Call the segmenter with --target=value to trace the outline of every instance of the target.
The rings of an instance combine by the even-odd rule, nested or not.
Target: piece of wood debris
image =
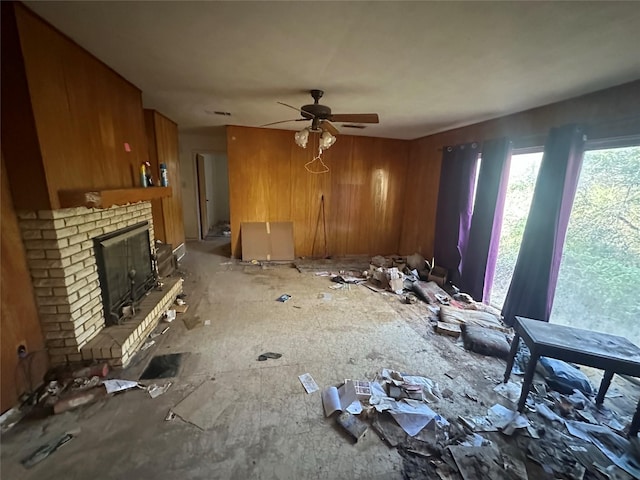
[[[459,337],[461,334],[461,329],[459,324],[455,324],[439,321],[438,321],[435,327],[436,332],[440,334],[445,335],[451,336],[455,338]]]
[[[183,305],[174,305],[173,308],[176,312],[177,313],[186,313],[189,307],[188,303]]]

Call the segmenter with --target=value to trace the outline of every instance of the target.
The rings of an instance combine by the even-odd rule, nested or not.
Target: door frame
[[[194,154],[195,164],[197,205],[198,213],[198,222],[199,240],[205,240],[209,228],[208,221],[208,208],[206,194],[206,182],[204,162],[205,162],[205,156],[199,152]]]

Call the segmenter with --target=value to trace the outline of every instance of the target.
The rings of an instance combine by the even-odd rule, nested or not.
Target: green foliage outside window
[[[567,234],[551,320],[553,322],[622,335],[640,346],[640,202],[640,147],[586,151]],[[492,304],[502,306],[517,258],[542,154],[514,155],[507,195],[498,262],[491,300]]]

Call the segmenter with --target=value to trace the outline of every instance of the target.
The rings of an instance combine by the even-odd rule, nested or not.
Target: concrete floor
[[[27,480],[104,478],[181,479],[402,479],[402,460],[395,449],[388,448],[371,429],[359,443],[353,444],[324,416],[319,392],[306,394],[297,376],[309,372],[321,388],[339,383],[346,378],[372,379],[383,366],[426,376],[454,392],[453,400],[442,400],[432,407],[450,420],[464,414],[479,415],[500,398],[491,390],[505,369],[502,361],[466,352],[451,339],[433,334],[426,320],[426,305],[402,305],[396,296],[377,294],[363,287],[331,291],[329,279],[287,267],[262,268],[228,263],[228,239],[189,244],[183,267],[189,311],[172,323],[168,334],[156,338],[157,345],[137,355],[130,366],[117,376],[136,380],[154,354],[187,352],[181,373],[167,393],[153,400],[143,390],[132,390],[58,416],[21,422],[2,438],[1,466],[2,478]],[[18,461],[56,435],[79,428],[77,437],[34,468],[26,471]],[[167,412],[198,387],[201,394],[197,415],[204,430],[179,418],[164,422]],[[212,324],[188,330],[181,319],[197,317]],[[267,351],[283,353],[281,359],[256,362],[257,355]],[[293,296],[286,304],[274,301],[283,292]],[[465,392],[480,399],[477,403],[465,397]]]

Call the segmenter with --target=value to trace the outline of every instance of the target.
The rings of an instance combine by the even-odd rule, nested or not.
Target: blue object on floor
[[[547,382],[551,388],[561,393],[570,395],[576,389],[587,395],[595,395],[595,390],[584,373],[577,368],[563,361],[545,357],[540,357],[539,362],[548,374]]]

